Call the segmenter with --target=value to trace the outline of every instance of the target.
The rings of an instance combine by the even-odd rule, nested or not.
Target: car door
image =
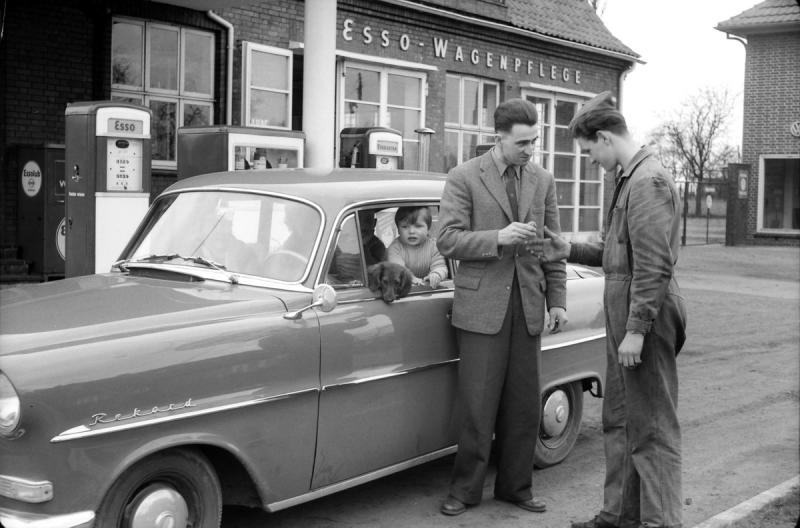
[[[321,340],[321,389],[316,457],[312,488],[322,487],[397,464],[405,463],[455,444],[457,427],[454,411],[457,376],[457,351],[449,314],[452,303],[452,287],[433,290],[424,286],[417,287],[406,297],[387,303],[367,288],[366,265],[357,215],[349,214],[342,221],[328,271],[340,274],[329,273],[324,279],[336,288],[339,304],[331,313],[320,314]]]

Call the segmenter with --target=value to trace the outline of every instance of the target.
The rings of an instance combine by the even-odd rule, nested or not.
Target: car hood
[[[168,329],[207,324],[217,321],[286,311],[286,306],[275,290],[237,285],[214,281],[197,281],[187,282],[111,273],[79,277],[39,284],[5,289],[0,292],[0,356],[79,343],[86,343],[114,337],[122,337]]]

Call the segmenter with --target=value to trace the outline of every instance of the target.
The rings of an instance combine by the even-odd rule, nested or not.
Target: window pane
[[[361,253],[361,246],[358,239],[358,231],[356,227],[355,217],[351,215],[342,223],[333,257],[326,276],[326,282],[332,285],[336,288],[361,287],[365,284]]]
[[[774,229],[800,229],[800,159],[764,159],[764,182],[763,227]]]
[[[177,90],[178,86],[177,77],[178,73],[178,33],[177,31],[151,27],[149,34],[150,40],[150,87],[153,88],[169,90]]]
[[[494,112],[497,106],[497,86],[493,84],[484,84],[483,99],[483,118],[480,127],[485,128],[494,129]]]
[[[114,22],[112,29],[112,83],[140,87],[142,86],[142,45],[143,41],[142,36],[143,26],[119,22]]]
[[[452,76],[447,76],[446,82],[445,121],[449,123],[459,123],[460,97],[460,79]]]
[[[415,77],[411,77],[393,74],[388,74],[388,104],[395,105],[420,108],[421,104],[421,80]]]
[[[574,141],[568,129],[564,128],[555,128],[555,151],[560,152],[574,152]]]
[[[184,105],[183,126],[202,126],[211,124],[211,106],[206,104],[196,104],[188,103]]]
[[[252,89],[250,99],[250,124],[261,126],[274,126],[287,127],[288,102],[289,96],[285,94]]]
[[[419,165],[419,143],[416,141],[403,141],[403,167],[406,169],[417,169]]]
[[[600,205],[600,183],[581,183],[579,190],[580,195],[579,200],[580,205]]]
[[[119,95],[111,94],[111,101],[117,101],[124,102],[141,105],[142,103],[142,97],[131,96],[125,95]]]
[[[591,209],[579,209],[579,231],[599,231],[600,227],[599,219],[600,215],[600,209],[589,208]]]
[[[463,156],[465,160],[475,157],[478,135],[464,132],[462,139]]]
[[[176,103],[170,102],[151,100],[149,105],[153,114],[151,128],[151,135],[153,139],[152,152],[152,160],[175,160],[176,130]]]
[[[445,165],[444,170],[446,172],[460,163],[461,161],[458,156],[458,143],[459,145],[458,133],[453,131],[445,131],[445,139],[444,144],[445,154]]]
[[[581,156],[580,161],[580,179],[587,181],[600,181],[600,170],[599,165],[591,163],[588,157],[584,156]]]
[[[379,84],[380,79],[379,72],[360,69],[358,68],[348,67],[346,70],[345,93],[344,95],[345,99],[375,102],[379,102],[379,93],[380,95]]]
[[[344,127],[370,127],[379,125],[379,109],[378,105],[350,102],[346,102],[345,106]]]
[[[573,224],[573,214],[574,210],[570,207],[564,208],[559,205],[559,215],[561,231],[564,232],[570,232],[574,231]]]
[[[463,124],[468,125],[478,125],[478,82],[464,79],[464,86],[463,117]]]
[[[574,205],[573,192],[574,184],[569,182],[556,182],[557,200],[559,206],[564,205]]]
[[[184,84],[184,90],[190,92],[208,94],[212,94],[212,45],[213,39],[211,35],[202,34],[191,32],[185,32],[185,39]]]
[[[393,108],[389,108],[389,123],[386,125],[396,130],[400,131],[404,138],[416,138],[415,129],[420,128],[420,123],[421,111]]]
[[[539,123],[551,124],[550,116],[549,114],[550,100],[549,99],[531,96],[527,96],[526,99],[534,104],[536,108],[538,115],[538,119]]]
[[[557,179],[573,180],[573,168],[574,158],[562,155],[555,155],[554,176]]]
[[[288,69],[289,57],[255,50],[253,50],[251,57],[251,85],[256,87],[280,90],[289,90],[288,81]]]
[[[556,124],[559,125],[568,126],[575,114],[577,103],[557,100],[555,105],[556,109],[555,113],[556,115]]]

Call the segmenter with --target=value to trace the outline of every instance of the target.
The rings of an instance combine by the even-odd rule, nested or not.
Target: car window
[[[133,262],[140,260],[159,261],[177,265],[198,265],[193,259],[201,258],[230,272],[257,275],[288,282],[301,281],[311,259],[321,225],[321,216],[318,210],[308,204],[277,197],[246,193],[219,191],[193,191],[169,195],[159,200],[146,220],[145,227],[132,246],[127,258]],[[164,258],[154,260],[157,255]]]
[[[326,275],[326,282],[337,289],[360,287],[364,287],[366,283],[361,241],[360,240],[358,226],[356,222],[356,215],[352,214],[344,219],[338,233],[334,250]]]

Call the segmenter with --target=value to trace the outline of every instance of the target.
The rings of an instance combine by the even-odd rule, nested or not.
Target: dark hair
[[[521,124],[531,126],[538,124],[538,115],[535,105],[529,101],[524,99],[515,98],[502,102],[495,110],[494,114],[495,132],[509,132],[514,124]]]
[[[617,108],[616,99],[609,91],[605,91],[584,104],[569,124],[569,131],[574,138],[582,138],[592,141],[597,141],[597,131],[605,130],[618,135],[628,134],[628,130],[625,118]]]
[[[415,222],[421,217],[430,230],[432,223],[432,216],[428,207],[422,206],[411,206],[409,207],[399,207],[395,215],[395,224],[399,226],[401,222],[406,221],[411,223]]]

